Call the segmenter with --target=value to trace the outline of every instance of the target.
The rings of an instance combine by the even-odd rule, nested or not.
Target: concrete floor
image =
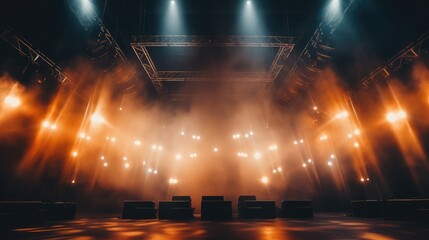
[[[410,240],[429,239],[429,227],[427,223],[400,222],[388,221],[381,219],[363,219],[347,217],[340,214],[316,214],[314,219],[302,220],[293,219],[251,220],[234,219],[230,221],[222,221],[214,222],[202,221],[198,218],[190,221],[144,220],[126,220],[108,217],[80,218],[72,221],[56,222],[50,222],[34,227],[22,227],[14,229],[0,229],[0,239],[78,239],[82,240],[99,239],[131,239],[154,240],[191,239],[242,239],[249,240],[256,239],[260,240],[269,239],[307,239],[311,240],[340,239],[392,240],[401,239]]]

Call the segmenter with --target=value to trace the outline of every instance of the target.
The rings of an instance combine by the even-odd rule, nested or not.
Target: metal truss
[[[281,36],[198,36],[176,35],[151,35],[147,36],[133,36],[131,45],[141,64],[151,80],[159,95],[165,96],[167,93],[162,82],[181,81],[211,81],[215,80],[226,81],[241,81],[239,82],[253,81],[265,83],[265,88],[269,88],[277,77],[283,66],[284,61],[288,58],[294,46],[293,41],[293,37]],[[171,46],[194,47],[209,47],[213,46],[228,47],[275,47],[279,49],[268,72],[232,73],[217,73],[215,74],[206,72],[184,71],[157,71],[157,70],[146,47],[168,47]]]
[[[426,49],[423,44],[429,40],[429,31],[425,33],[415,41],[402,50],[387,62],[385,65],[378,68],[371,73],[365,78],[360,81],[359,86],[360,89],[364,89],[368,88],[370,84],[379,81],[388,79],[392,73],[399,69],[403,66],[413,61],[423,54],[427,54],[429,49]]]
[[[343,3],[344,8],[341,12],[334,15],[327,15],[319,25],[307,43],[295,62],[290,69],[284,80],[282,82],[279,91],[280,89],[281,98],[285,101],[289,101],[293,95],[297,94],[300,88],[305,87],[312,80],[312,76],[303,77],[304,74],[299,71],[300,67],[306,68],[313,73],[318,71],[316,61],[324,62],[328,60],[330,56],[316,51],[320,50],[324,52],[333,52],[335,49],[324,43],[334,32],[343,20],[344,16],[350,7],[354,0],[349,0],[345,3]],[[314,59],[318,60],[314,61]]]
[[[47,66],[51,71],[51,75],[59,82],[63,85],[75,85],[75,84],[69,75],[68,75],[58,66],[50,59],[40,51],[32,46],[29,42],[22,37],[5,28],[3,28],[0,38],[18,51],[20,55],[30,60],[32,64],[39,66]],[[79,96],[84,99],[88,98],[88,93],[85,89],[80,89],[75,93]]]
[[[128,94],[134,94],[138,93],[138,89],[139,81],[135,70],[128,60],[126,56],[120,47],[117,43],[112,35],[107,28],[103,23],[96,13],[95,9],[91,9],[89,14],[82,14],[86,11],[79,0],[69,0],[68,5],[72,11],[78,19],[80,23],[86,31],[92,31],[98,34],[98,40],[97,44],[107,42],[109,46],[111,46],[114,52],[114,56],[119,58],[121,62],[127,69],[126,73],[122,80],[115,81],[121,90]]]

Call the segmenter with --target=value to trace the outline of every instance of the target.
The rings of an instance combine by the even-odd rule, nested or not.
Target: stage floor
[[[267,239],[307,239],[311,240],[340,239],[394,240],[399,239],[413,240],[422,239],[428,239],[429,235],[428,223],[399,222],[376,219],[365,219],[348,217],[340,214],[316,214],[314,219],[305,220],[289,219],[257,220],[248,220],[234,219],[230,221],[223,221],[215,222],[201,221],[198,217],[190,221],[144,220],[127,220],[111,217],[82,217],[72,221],[56,222],[50,222],[34,227],[22,227],[14,229],[0,229],[0,239],[78,239],[82,240],[99,239],[130,239],[153,240],[192,239],[242,239],[249,240],[256,239],[260,240]]]

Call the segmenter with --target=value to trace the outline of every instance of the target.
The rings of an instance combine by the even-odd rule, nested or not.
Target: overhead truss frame
[[[208,36],[186,35],[147,35],[143,36],[133,36],[131,46],[159,95],[164,96],[168,94],[164,86],[163,82],[176,82],[213,81],[213,79],[220,81],[259,82],[265,84],[265,89],[269,89],[283,67],[284,62],[289,56],[294,46],[293,41],[293,37],[283,36],[239,36],[235,35],[227,36]],[[172,47],[170,46],[191,47],[262,47],[273,47],[278,48],[278,50],[268,72],[247,72],[219,73],[215,74],[206,72],[192,71],[158,71],[148,51],[147,47]]]

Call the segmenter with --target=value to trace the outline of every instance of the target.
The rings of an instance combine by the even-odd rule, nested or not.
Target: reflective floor
[[[78,239],[82,240],[99,239],[131,239],[154,240],[189,239],[242,239],[249,240],[256,239],[260,240],[267,239],[316,239],[320,240],[329,239],[347,239],[388,240],[404,239],[408,240],[421,239],[429,239],[429,229],[426,223],[398,222],[379,219],[359,219],[336,214],[316,214],[314,219],[308,220],[275,219],[271,220],[245,220],[237,219],[222,222],[209,222],[198,219],[187,221],[147,220],[123,220],[119,218],[79,218],[73,221],[57,222],[50,222],[34,227],[22,227],[14,229],[0,230],[0,239]]]

